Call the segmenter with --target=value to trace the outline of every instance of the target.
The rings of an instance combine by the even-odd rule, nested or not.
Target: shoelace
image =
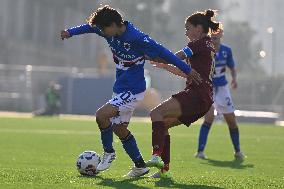
[[[131,168],[132,174],[140,173],[139,172],[139,168],[133,167]]]
[[[104,163],[106,161],[107,157],[106,153],[103,154],[102,163]]]

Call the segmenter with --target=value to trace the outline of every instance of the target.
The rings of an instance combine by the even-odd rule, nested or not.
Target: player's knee
[[[127,128],[127,124],[123,124],[119,125],[115,124],[114,126],[113,124],[113,131],[121,140],[121,138],[125,138],[129,133],[130,132]]]
[[[104,112],[99,109],[96,113],[96,121],[98,125],[104,124],[103,123],[105,119]]]
[[[213,122],[215,117],[213,116],[215,115],[211,116],[206,115],[205,118],[204,122],[209,123],[211,126]]]
[[[168,119],[164,119],[164,123],[166,128],[170,128],[171,124],[172,126],[172,121]]]
[[[211,122],[207,120],[206,119],[203,123],[203,125],[205,125],[210,128],[212,125],[213,121]]]
[[[238,128],[236,121],[227,121],[227,123],[230,129],[234,129]]]
[[[160,109],[156,109],[156,108],[152,110],[151,109],[150,116],[152,121],[158,118],[162,117],[162,113],[158,110]]]
[[[205,116],[204,123],[206,123],[212,125],[212,124],[214,120],[214,116],[210,117],[211,116]]]

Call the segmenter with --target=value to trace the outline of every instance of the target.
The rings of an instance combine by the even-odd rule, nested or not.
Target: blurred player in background
[[[168,130],[170,128],[182,124],[189,125],[205,115],[213,104],[213,97],[212,78],[214,70],[214,60],[215,50],[209,34],[213,31],[214,32],[219,31],[219,23],[212,21],[212,17],[214,17],[215,12],[211,10],[206,10],[208,11],[195,13],[187,18],[185,23],[186,35],[190,41],[186,47],[176,53],[179,58],[188,61],[186,62],[202,76],[202,84],[189,78],[177,68],[166,64],[158,63],[152,63],[158,67],[163,68],[170,72],[185,78],[187,78],[186,84],[186,88],[182,91],[174,95],[151,111],[152,129],[152,146],[153,148],[152,157],[146,164],[150,167],[156,167],[161,169],[151,177],[158,178],[170,178],[171,176],[169,171],[170,157],[170,136]]]
[[[34,116],[58,116],[60,113],[61,103],[60,92],[61,86],[57,83],[52,81],[51,83],[50,81],[48,88],[46,89],[45,96],[45,108],[38,110],[34,112],[33,113]]]
[[[205,116],[205,119],[200,129],[199,139],[198,150],[195,157],[205,159],[207,158],[204,152],[207,140],[208,135],[212,124],[214,120],[214,109],[217,109],[218,114],[222,114],[229,127],[230,135],[235,151],[234,155],[236,159],[244,160],[245,155],[241,152],[239,138],[239,131],[236,120],[234,112],[234,107],[231,96],[228,84],[226,77],[226,66],[230,69],[232,79],[231,84],[232,89],[237,89],[237,75],[235,67],[235,63],[233,57],[232,52],[230,47],[221,43],[221,39],[223,35],[223,30],[219,30],[219,32],[211,35],[212,41],[216,50],[215,63],[215,70],[213,78],[213,84],[214,104],[210,109]]]
[[[133,112],[138,102],[143,99],[146,88],[146,84],[144,74],[145,57],[158,61],[162,60],[174,65],[184,72],[185,75],[195,80],[201,80],[200,75],[189,66],[164,47],[139,30],[130,22],[124,21],[120,13],[116,10],[108,6],[103,6],[96,10],[88,19],[86,24],[65,30],[61,32],[61,36],[62,40],[77,35],[88,33],[94,33],[106,39],[113,54],[113,58],[116,65],[116,80],[113,87],[113,97],[107,103],[97,110],[96,115],[96,120],[101,133],[101,139],[104,150],[102,160],[97,167],[98,171],[103,171],[109,168],[112,162],[116,157],[115,151],[113,147],[113,132],[119,137],[125,150],[135,165],[132,169],[126,176],[133,177],[141,176],[149,172],[149,168],[147,167],[139,150],[134,137],[128,129],[128,125]]]

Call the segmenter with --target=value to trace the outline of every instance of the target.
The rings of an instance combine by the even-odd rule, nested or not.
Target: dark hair
[[[114,23],[119,26],[123,25],[124,22],[121,15],[116,9],[112,8],[108,5],[106,5],[99,8],[93,13],[88,17],[86,21],[91,25],[93,26],[95,25],[100,28],[104,28],[109,26],[113,23]]]
[[[204,33],[208,34],[209,32],[209,28],[210,30],[211,28],[210,33],[212,32],[213,33],[218,31],[220,27],[220,23],[218,22],[212,21],[212,19],[216,13],[214,12],[217,12],[209,9],[203,12],[197,12],[188,17],[187,16],[186,22],[188,22],[195,26],[200,25],[203,27]]]

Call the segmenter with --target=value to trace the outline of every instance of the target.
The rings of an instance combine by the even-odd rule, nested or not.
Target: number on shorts
[[[227,106],[231,106],[232,104],[231,100],[228,96],[227,98],[226,96]]]
[[[131,99],[128,99],[131,97],[131,93],[128,91],[126,92],[124,92],[124,93],[120,95],[120,97],[123,101],[130,102]]]

